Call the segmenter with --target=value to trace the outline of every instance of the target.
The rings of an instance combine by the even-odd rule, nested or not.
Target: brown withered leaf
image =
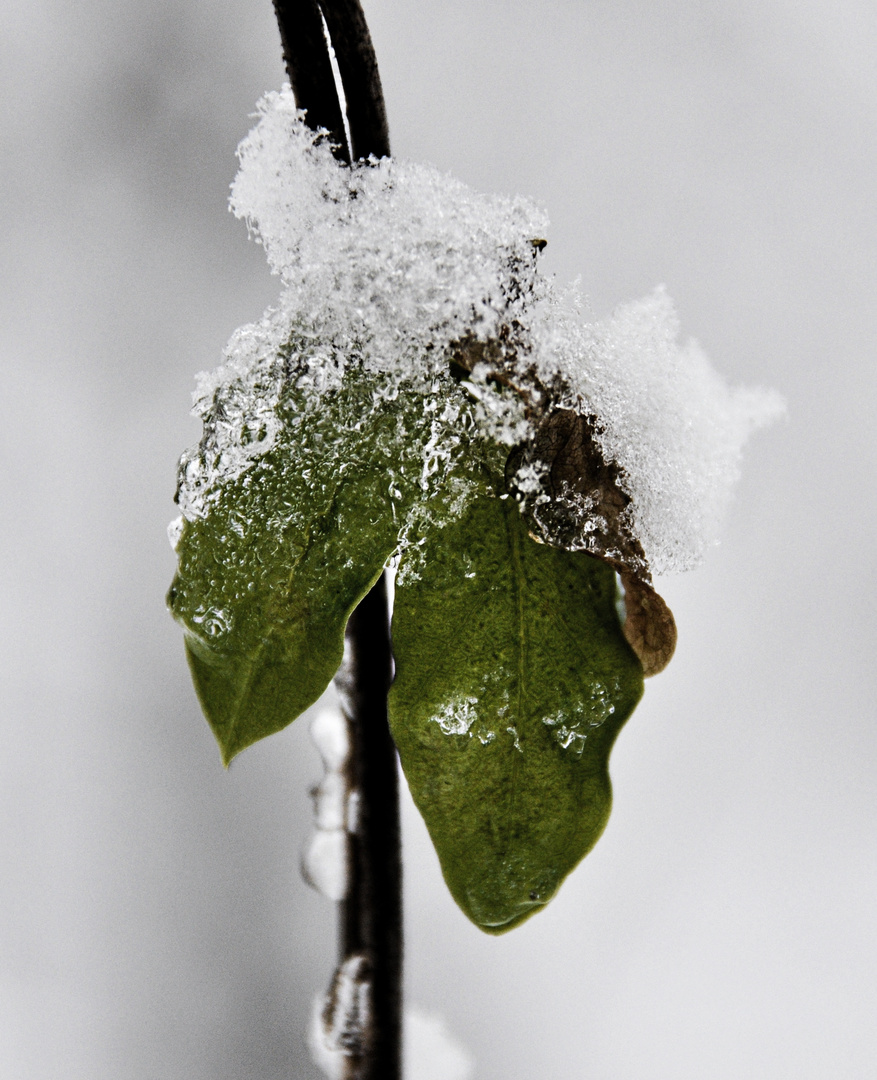
[[[622,631],[642,665],[646,678],[661,672],[672,659],[677,639],[676,623],[669,608],[652,586],[649,567],[643,548],[632,529],[627,510],[631,503],[620,464],[605,457],[598,440],[600,429],[597,417],[566,408],[550,408],[549,402],[558,398],[540,381],[532,369],[519,371],[519,343],[512,328],[505,327],[499,338],[483,342],[470,335],[454,343],[450,367],[456,378],[465,379],[478,364],[487,364],[492,370],[488,378],[519,393],[535,426],[534,438],[513,450],[506,463],[506,484],[519,502],[534,539],[570,551],[581,550],[611,565],[620,576],[625,596],[625,620]]]
[[[632,530],[626,511],[632,501],[623,486],[623,471],[616,462],[605,459],[597,439],[599,429],[596,417],[558,408],[542,417],[531,442],[511,453],[507,465],[507,480],[513,491],[522,466],[532,465],[541,489],[534,498],[532,492],[523,493],[522,504],[536,539],[571,550],[583,550],[609,564],[619,573],[625,593],[624,634],[642,664],[645,677],[661,672],[671,660],[677,640],[676,625],[669,608],[652,586],[650,572],[643,548]]]
[[[459,382],[466,381],[478,365],[487,366],[486,382],[506,387],[518,394],[525,403],[527,416],[533,417],[545,399],[545,388],[536,376],[535,369],[531,366],[522,372],[520,360],[527,350],[520,325],[513,323],[500,326],[497,336],[482,341],[472,334],[468,334],[450,343],[449,366],[452,376]]]
[[[650,677],[664,670],[672,658],[677,643],[677,630],[673,614],[663,599],[654,589],[650,583],[632,574],[622,572],[620,576],[624,592],[626,617],[623,627],[624,635],[642,664],[644,677]]]
[[[469,333],[451,343],[449,363],[452,375],[458,380],[462,380],[471,375],[477,364],[486,363],[498,371],[508,366],[507,350],[501,340],[496,338],[481,340]]]
[[[569,550],[584,550],[622,569],[642,575],[648,568],[643,550],[632,530],[625,512],[632,501],[622,485],[622,471],[616,462],[605,459],[595,437],[599,429],[595,417],[578,413],[570,409],[555,409],[544,416],[538,424],[532,441],[513,452],[508,459],[506,477],[512,491],[518,487],[517,479],[523,467],[532,466],[531,475],[538,476],[541,489],[538,493],[518,491],[525,512],[530,517],[538,539]]]

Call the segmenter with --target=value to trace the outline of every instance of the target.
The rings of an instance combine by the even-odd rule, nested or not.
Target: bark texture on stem
[[[285,63],[297,105],[308,112],[307,123],[313,128],[325,127],[339,146],[338,157],[348,161],[374,156],[379,158],[390,155],[389,134],[385,106],[376,57],[362,7],[358,0],[273,0],[279,27]],[[323,19],[334,50],[346,102],[346,111],[352,147],[348,147],[323,24]]]

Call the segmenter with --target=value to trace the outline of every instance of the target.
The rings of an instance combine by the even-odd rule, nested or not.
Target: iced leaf
[[[533,542],[513,499],[483,498],[432,537],[419,577],[397,579],[393,633],[397,672],[390,699],[391,725],[409,785],[435,844],[449,888],[464,912],[486,932],[499,933],[514,927],[549,901],[566,875],[593,846],[605,826],[612,800],[607,762],[615,737],[642,694],[642,668],[623,635],[616,608],[614,570],[583,553],[572,553]]]
[[[632,530],[627,511],[631,501],[622,484],[622,473],[616,462],[606,459],[595,437],[598,426],[597,418],[566,409],[554,409],[544,416],[536,429],[534,438],[510,456],[507,471],[510,486],[520,497],[539,539],[568,550],[583,550],[637,574],[647,569],[643,550]]]
[[[283,419],[270,450],[203,500],[202,516],[185,521],[178,544],[179,569],[168,597],[173,613],[186,629],[186,646],[197,691],[226,761],[250,744],[286,726],[319,697],[340,665],[346,621],[407,533],[418,525],[418,513],[428,501],[434,514],[461,489],[448,473],[454,454],[430,458],[433,474],[424,479],[424,451],[435,437],[436,415],[459,390],[449,375],[429,400],[381,387],[380,380],[356,367],[354,360],[338,387],[320,395],[314,408],[301,390],[293,393],[278,406]],[[213,452],[209,429],[201,447]],[[469,454],[478,460],[468,441],[462,440]]]
[[[427,552],[438,550],[455,531],[441,532],[480,490],[501,490],[503,464],[513,451],[507,479],[534,532],[564,560],[563,548],[594,554],[630,578],[626,634],[648,674],[666,662],[676,636],[671,616],[650,586],[650,574],[691,568],[715,539],[747,435],[780,409],[775,395],[729,389],[694,344],[681,344],[675,309],[663,289],[594,323],[573,289],[559,290],[538,269],[545,215],[527,200],[481,195],[430,167],[390,158],[340,169],[324,137],[308,129],[288,87],[262,99],[257,125],[242,145],[231,205],[262,244],[283,285],[276,305],[232,337],[219,370],[200,377],[194,407],[205,423],[203,439],[181,461],[178,498],[182,518],[171,530],[181,563],[170,601],[183,626],[196,683],[227,760],[245,745],[291,721],[326,686],[340,657],[344,619],[392,552],[407,552],[400,585],[413,588]]]
[[[281,451],[272,453],[252,474],[233,483],[206,519],[186,523],[179,546],[180,566],[169,596],[174,615],[185,625],[187,654],[198,694],[226,762],[253,742],[285,727],[321,695],[341,662],[345,624],[351,611],[377,578],[397,541],[391,513],[375,513],[386,485],[383,474],[364,462],[356,479],[327,482],[319,495],[296,504],[307,522],[275,531],[261,528],[290,497],[287,473],[297,467],[294,455]]]
[[[533,439],[510,454],[506,469],[508,483],[519,498],[536,538],[571,551],[583,550],[606,562],[620,573],[624,591],[626,617],[623,628],[625,636],[641,662],[646,678],[661,672],[669,663],[675,650],[677,635],[675,621],[669,607],[653,588],[648,563],[632,528],[624,472],[615,461],[607,460],[597,437],[600,429],[595,417],[557,408],[541,418]]]

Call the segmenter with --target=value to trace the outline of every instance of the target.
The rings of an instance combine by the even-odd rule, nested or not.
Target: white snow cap
[[[597,418],[597,438],[606,460],[618,462],[623,471],[622,485],[631,497],[632,526],[654,574],[687,570],[700,563],[706,547],[715,543],[739,470],[743,447],[751,432],[777,418],[785,410],[781,397],[771,390],[729,387],[694,340],[680,344],[677,310],[662,286],[644,299],[621,305],[608,320],[587,322],[575,286],[546,298],[536,309],[531,330],[544,379],[557,371],[569,387],[568,407]]]
[[[479,195],[453,178],[429,166],[389,158],[341,169],[325,136],[321,138],[306,126],[288,85],[282,91],[268,94],[258,103],[259,122],[239,147],[240,170],[232,186],[230,205],[236,215],[246,219],[252,234],[264,245],[271,268],[280,275],[289,293],[280,300],[336,334],[341,327],[372,342],[373,363],[396,366],[401,347],[435,345],[437,330],[446,341],[474,329],[484,337],[505,314],[513,261],[533,258],[532,239],[541,236],[547,225],[546,214],[526,199]]]
[[[574,287],[562,291],[538,273],[533,242],[544,236],[548,224],[544,212],[525,199],[481,195],[429,166],[390,159],[343,169],[333,157],[326,137],[309,130],[288,86],[260,100],[257,125],[239,146],[240,170],[232,188],[231,207],[264,246],[271,266],[284,282],[278,307],[231,339],[223,369],[202,378],[195,409],[211,424],[209,455],[184,463],[180,503],[187,518],[206,512],[205,494],[247,468],[275,442],[283,365],[277,361],[293,327],[314,341],[314,388],[320,394],[344,378],[345,351],[352,342],[369,370],[426,397],[438,363],[445,364],[450,344],[469,334],[483,341],[514,320],[517,338],[524,343],[520,363],[548,386],[565,388],[556,404],[596,418],[595,432],[605,458],[620,466],[620,482],[631,499],[628,515],[653,573],[683,570],[696,565],[716,538],[738,472],[742,448],[750,432],[782,412],[779,396],[767,391],[729,388],[694,342],[680,344],[677,314],[663,289],[618,309],[610,318],[597,322],[587,313]],[[507,418],[486,408],[489,436],[510,446],[528,431],[520,410],[512,409]],[[223,400],[222,423],[215,418],[217,394]]]

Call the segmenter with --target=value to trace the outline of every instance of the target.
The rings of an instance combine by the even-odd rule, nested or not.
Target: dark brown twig
[[[397,758],[387,718],[387,696],[392,678],[392,659],[386,583],[383,574],[352,615],[346,631],[348,657],[337,682],[342,690],[350,738],[349,789],[359,795],[356,830],[349,834],[349,886],[341,911],[340,971],[346,963],[369,988],[365,1028],[347,1049],[347,1080],[402,1080],[402,875]],[[305,0],[274,0],[287,68],[297,105],[306,110],[309,127],[328,129],[337,145],[336,156],[346,161],[390,154],[386,114],[376,59],[362,8],[357,0]],[[349,155],[344,137],[342,116],[321,17],[321,10],[334,49],[345,97],[351,146]]]
[[[372,156],[380,158],[390,154],[389,132],[383,95],[376,57],[364,14],[359,0],[319,0],[336,57],[346,100],[348,124],[351,136],[353,161]]]
[[[350,885],[342,909],[342,961],[357,954],[364,957],[371,986],[369,1023],[364,1034],[362,1055],[350,1061],[349,1080],[401,1080],[402,1006],[402,874],[396,755],[387,720],[387,693],[393,676],[386,587],[383,575],[351,616],[347,629],[349,664],[344,673],[344,698],[351,736],[350,776],[352,789],[359,793],[358,823],[350,848]]]
[[[339,160],[350,162],[342,115],[323,26],[322,15],[317,0],[273,0],[281,39],[284,60],[297,106],[307,111],[307,123],[314,130],[324,128],[329,132]]]

